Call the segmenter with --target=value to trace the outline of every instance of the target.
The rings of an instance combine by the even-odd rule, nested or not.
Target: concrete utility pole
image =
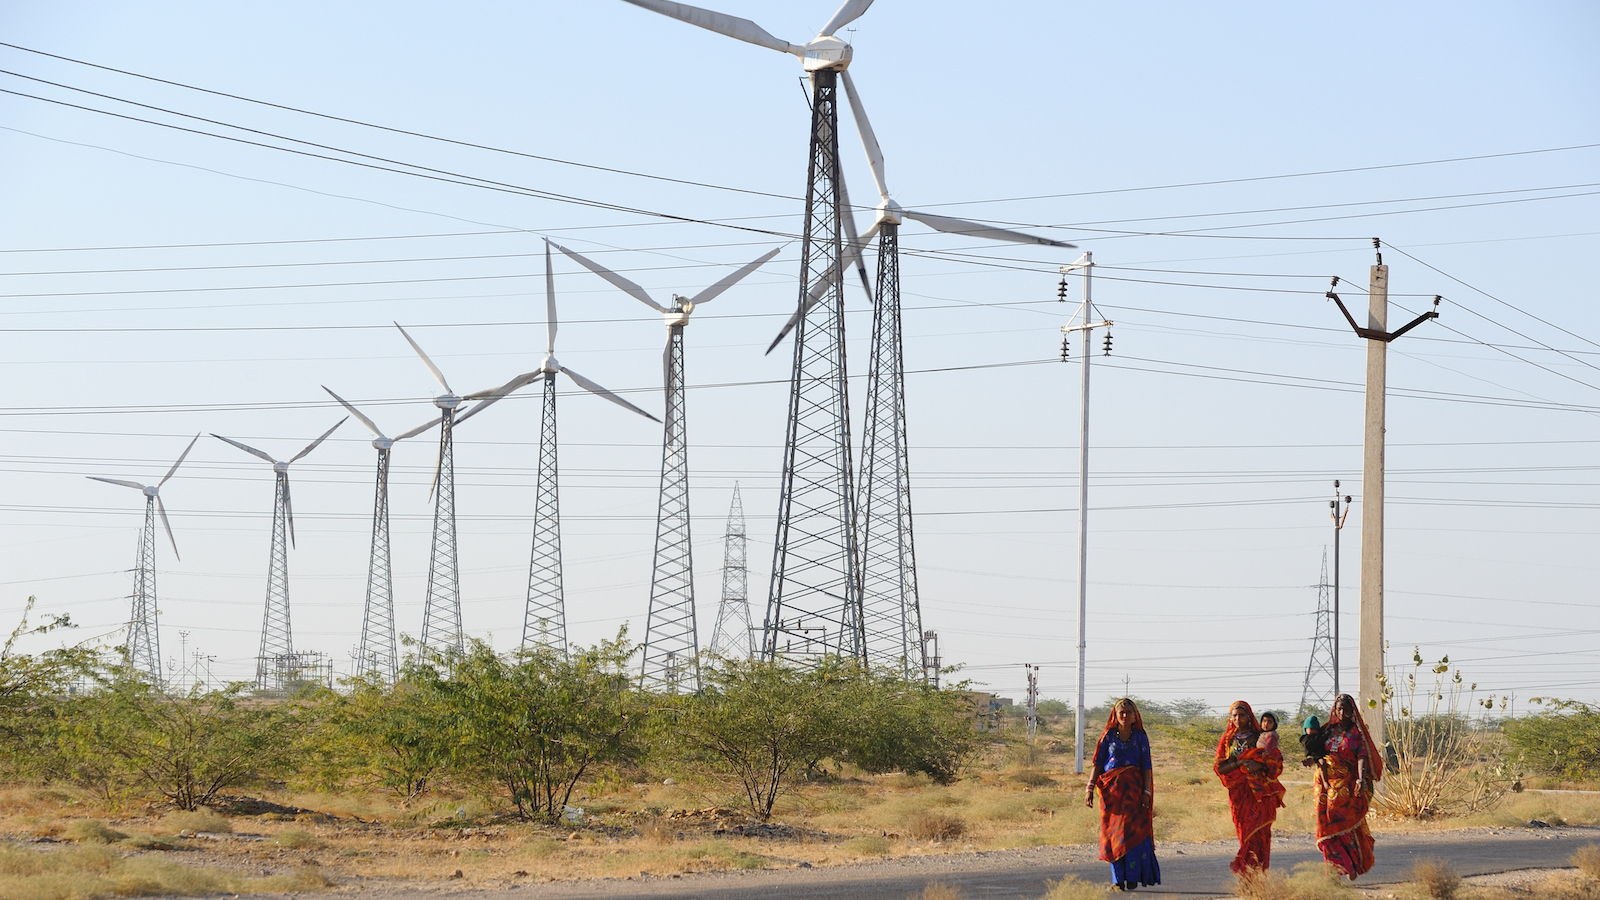
[[[1438,318],[1439,296],[1434,297],[1435,309],[1424,313],[1395,332],[1387,332],[1388,290],[1388,267],[1383,264],[1380,251],[1369,275],[1369,323],[1365,328],[1358,325],[1340,299],[1331,289],[1326,296],[1334,300],[1357,335],[1368,340],[1364,435],[1361,591],[1360,601],[1358,701],[1376,744],[1387,744],[1384,703],[1379,678],[1384,669],[1384,495],[1386,404],[1386,356],[1387,344],[1428,319]],[[1381,247],[1377,238],[1373,240],[1375,251]]]
[[[1083,316],[1080,324],[1063,326],[1062,359],[1066,361],[1071,333],[1082,332],[1081,432],[1080,442],[1078,616],[1077,639],[1077,689],[1075,723],[1075,774],[1084,773],[1084,723],[1085,713],[1087,556],[1089,425],[1091,334],[1094,329],[1113,325],[1110,320],[1092,322],[1092,252],[1085,252],[1079,260],[1060,269],[1063,274],[1077,270],[1083,273],[1085,298],[1079,309]],[[1111,337],[1108,331],[1105,340],[1105,353],[1110,354]],[[1065,278],[1058,297],[1065,299]]]

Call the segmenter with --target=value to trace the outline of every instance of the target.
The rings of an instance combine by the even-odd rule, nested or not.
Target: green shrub
[[[1502,729],[1511,745],[1520,753],[1525,763],[1537,772],[1572,778],[1590,778],[1600,773],[1600,707],[1577,701],[1535,698],[1535,702],[1542,702],[1547,710],[1532,716],[1504,720]]]

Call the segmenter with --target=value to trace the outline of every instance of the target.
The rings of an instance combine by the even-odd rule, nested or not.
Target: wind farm
[[[1586,475],[1596,327],[1584,297],[1593,144],[1583,122],[1591,71],[1550,14],[1509,25],[1518,71],[1496,80],[1429,50],[1402,63],[1406,39],[1442,26],[1459,46],[1490,53],[1489,35],[1463,18],[1407,12],[1377,36],[1328,11],[1295,10],[1295,27],[1373,47],[1372,85],[1404,85],[1373,106],[1373,92],[1305,66],[1277,24],[1176,12],[1166,21],[1032,3],[976,14],[947,4],[608,1],[572,9],[463,11],[435,24],[330,12],[324,39],[238,12],[114,20],[135,42],[76,33],[52,13],[20,23],[7,56],[7,218],[0,226],[11,405],[1,609],[70,612],[78,638],[128,650],[135,668],[167,681],[183,630],[223,680],[281,689],[301,652],[325,653],[332,675],[395,680],[410,655],[591,647],[626,630],[633,679],[692,694],[694,662],[716,649],[802,667],[833,654],[930,680],[936,656],[986,691],[1020,696],[1027,664],[1041,666],[1045,696],[1136,694],[1165,702],[1256,690],[1294,707],[1314,648],[1331,482],[1355,509],[1328,577],[1341,685],[1358,684],[1361,599],[1382,593],[1388,645],[1472,662],[1479,682],[1509,696],[1600,696],[1580,666],[1583,638],[1550,622],[1582,600],[1592,487]],[[1387,519],[1365,521],[1367,343],[1326,295],[1332,292],[1360,328],[1391,334],[1441,301],[1439,314],[1387,344]],[[1501,134],[1473,132],[1464,108],[1517,97]],[[1385,582],[1363,584],[1363,537],[1383,525]],[[724,589],[737,484],[745,587]],[[1386,269],[1389,325],[1361,318],[1376,265]],[[1081,307],[1084,322],[1116,321],[1116,348],[1071,333]],[[1244,632],[1250,648],[1220,665],[1198,651]],[[1372,113],[1381,139],[1334,133]],[[531,55],[513,35],[555,35]]]

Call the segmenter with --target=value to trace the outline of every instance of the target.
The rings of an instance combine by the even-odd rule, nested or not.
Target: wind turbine
[[[435,503],[427,589],[420,644],[424,650],[445,656],[459,656],[464,650],[457,550],[453,463],[453,427],[516,389],[542,376],[542,371],[527,373],[500,387],[461,396],[454,393],[442,372],[397,321],[396,326],[444,391],[432,401],[442,414],[434,421],[440,425],[440,443],[432,491]],[[458,417],[457,410],[462,402],[471,399],[483,400]]]
[[[723,35],[798,57],[811,79],[812,93],[805,222],[802,244],[795,348],[773,564],[761,654],[769,659],[780,655],[797,658],[833,653],[865,661],[865,656],[844,344],[842,270],[846,262],[844,243],[854,244],[838,159],[838,80],[854,55],[850,44],[834,35],[869,9],[872,0],[847,0],[812,40],[797,44],[778,39],[750,20],[667,0],[626,0],[630,3]]]
[[[143,491],[146,502],[145,518],[138,552],[127,643],[130,666],[136,671],[145,672],[158,687],[163,682],[159,645],[155,555],[156,551],[155,521],[158,514],[172,546],[175,558],[180,558],[164,505],[159,496],[160,489],[175,473],[198,439],[198,433],[165,475],[155,485],[145,485],[137,482],[86,475],[90,479]]]
[[[873,665],[899,669],[906,678],[925,677],[920,604],[917,583],[908,458],[898,248],[898,230],[905,219],[913,220],[941,232],[1005,242],[1071,249],[1071,244],[982,223],[904,209],[890,196],[885,177],[884,157],[851,76],[846,71],[841,79],[880,199],[873,224],[861,236],[862,244],[878,237],[878,262],[860,477],[858,481],[858,532],[862,557],[862,611],[867,661]],[[795,323],[792,319],[774,342],[774,347]],[[858,243],[846,253],[860,253]],[[842,215],[854,216],[848,207]]]
[[[546,646],[564,654],[567,647],[563,579],[560,542],[558,449],[555,387],[557,374],[565,374],[579,386],[633,412],[657,422],[662,421],[607,389],[560,364],[553,354],[558,327],[550,241],[545,239],[547,346],[539,371],[544,381],[536,491],[536,504],[523,637],[523,646]]]
[[[299,452],[286,461],[275,460],[271,455],[232,439],[213,433],[214,437],[272,464],[275,475],[275,491],[269,573],[260,650],[257,661],[256,684],[258,690],[281,688],[281,684],[269,684],[273,675],[281,676],[285,662],[293,668],[293,651],[290,615],[287,566],[288,547],[295,543],[288,469],[290,465],[309,454],[346,421],[346,416]]]
[[[668,332],[663,358],[665,415],[654,563],[641,674],[644,685],[676,692],[686,670],[693,672],[689,690],[698,690],[698,642],[695,613],[691,550],[685,401],[684,330],[692,313],[773,258],[782,248],[773,249],[690,298],[673,295],[670,307],[655,301],[640,285],[557,243],[556,249],[661,314]]]
[[[440,422],[440,417],[393,437],[386,436],[370,418],[325,385],[324,390],[367,427],[375,436],[371,443],[378,453],[371,547],[362,633],[356,671],[358,677],[374,673],[386,683],[392,683],[397,678],[399,658],[394,619],[389,519],[388,488],[391,448],[399,441],[421,434]]]

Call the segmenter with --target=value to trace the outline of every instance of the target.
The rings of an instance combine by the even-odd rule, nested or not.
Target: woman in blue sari
[[[1093,807],[1095,787],[1099,787],[1101,796],[1100,829],[1100,859],[1110,863],[1112,880],[1119,890],[1130,891],[1139,885],[1160,885],[1160,872],[1153,845],[1153,773],[1149,741],[1136,706],[1131,699],[1125,698],[1115,702],[1105,728],[1096,746],[1093,772],[1086,790],[1086,805]]]

